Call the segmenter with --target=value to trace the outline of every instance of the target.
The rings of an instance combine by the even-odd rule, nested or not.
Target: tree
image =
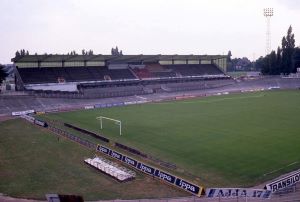
[[[5,71],[4,68],[4,66],[0,64],[0,84],[3,82],[8,75]]]
[[[242,57],[244,58],[233,58],[228,67],[229,70],[238,71],[249,71],[251,69],[252,65],[251,61],[246,57]]]
[[[282,50],[278,45],[276,56],[276,63],[275,74],[279,74],[281,73],[282,59]]]
[[[292,32],[292,27],[290,26],[287,31],[287,35],[282,38],[281,43],[282,48],[278,47],[277,52],[273,51],[268,55],[264,57],[259,58],[256,62],[256,64],[261,70],[263,74],[278,74],[282,73],[287,74],[294,72],[296,72],[296,65],[294,57],[295,48],[295,37],[293,33]]]
[[[293,67],[292,62],[292,58],[295,48],[295,41],[294,34],[292,33],[292,29],[291,25],[288,29],[287,34],[287,36],[282,38],[282,72],[287,74],[293,72],[295,72],[295,70]]]
[[[276,74],[277,60],[277,56],[275,51],[272,51],[270,54],[264,57],[259,58],[256,63],[261,66],[261,71],[263,74],[267,74],[274,75]],[[262,61],[259,61],[260,60]]]
[[[272,51],[269,56],[269,74],[274,75],[278,74],[277,73],[276,71],[277,65],[277,56],[275,52],[276,51]]]
[[[17,58],[21,56],[20,52],[18,51],[16,51],[15,56]]]
[[[234,71],[232,62],[231,57],[232,55],[230,50],[229,49],[227,56],[227,64],[226,62],[227,66],[227,70],[229,71],[233,71],[233,69]]]
[[[230,62],[231,60],[231,58],[232,54],[230,50],[229,49],[227,56],[227,61]]]
[[[269,59],[270,55],[268,55],[264,57],[259,58],[261,59],[261,61],[257,61],[256,63],[259,64],[259,62],[261,63],[261,72],[264,74],[270,74],[270,66]]]
[[[29,55],[29,51],[27,49],[26,54],[27,55]]]
[[[263,68],[264,58],[265,57],[261,56],[255,61],[256,67],[256,69],[260,70],[263,74]]]
[[[300,47],[297,48],[296,47],[293,55],[293,66],[296,72],[298,67],[299,69],[300,67]]]
[[[76,51],[74,50],[70,52],[70,55],[77,55]]]
[[[118,56],[123,55],[122,50],[120,50],[119,52],[118,47],[117,45],[116,48],[112,48],[111,51],[111,55]]]
[[[94,55],[93,52],[94,51],[90,49],[88,53],[88,55]]]
[[[85,55],[86,53],[84,49],[82,51],[82,55]]]

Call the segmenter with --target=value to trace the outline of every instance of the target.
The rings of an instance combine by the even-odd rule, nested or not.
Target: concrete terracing
[[[236,92],[259,89],[266,89],[270,88],[279,87],[282,89],[300,89],[300,79],[283,79],[279,77],[267,77],[267,78],[243,81],[234,84],[221,87],[214,88],[202,90],[167,92],[155,93],[151,94],[147,94],[140,96],[116,97],[112,98],[92,99],[82,99],[60,98],[43,98],[34,96],[26,95],[0,95],[0,117],[6,115],[10,115],[14,111],[20,111],[24,110],[33,109],[37,111],[66,110],[78,109],[82,108],[87,105],[90,105],[106,103],[111,103],[131,101],[142,101],[149,100],[147,101],[158,100],[166,100],[174,98],[178,96],[187,95],[193,95],[197,96],[206,94],[207,95],[214,94],[220,92]]]

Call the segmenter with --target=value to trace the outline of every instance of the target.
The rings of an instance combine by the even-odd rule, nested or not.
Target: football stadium
[[[137,0],[84,1],[80,0],[1,0],[0,5],[2,14],[0,24],[0,202],[231,202],[300,202],[300,44],[295,37],[300,34],[300,3],[293,0],[244,1],[234,0],[229,1]]]
[[[27,55],[13,58],[16,84],[16,88],[21,94],[3,96],[1,112],[4,121],[0,123],[2,160],[1,192],[13,197],[35,199],[51,198],[66,196],[90,200],[128,199],[190,201],[245,201],[249,200],[262,201],[271,199],[275,201],[292,200],[299,198],[299,188],[295,185],[299,181],[300,153],[299,122],[300,80],[296,78],[286,78],[279,76],[261,76],[253,78],[235,79],[227,74],[226,56],[218,55]]]

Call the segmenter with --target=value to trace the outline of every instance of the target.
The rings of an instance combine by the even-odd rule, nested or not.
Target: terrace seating
[[[176,73],[172,71],[168,71],[170,72],[153,72],[152,74],[156,77],[162,78],[165,77],[176,77]]]
[[[24,83],[34,83],[32,84],[39,83],[57,83],[57,76],[53,74],[53,72],[46,68],[26,68],[22,69],[19,69],[19,73]]]
[[[64,68],[68,75],[69,74],[71,78],[69,81],[90,81],[95,80],[95,79],[92,74],[89,73],[85,67],[66,67]]]
[[[164,65],[164,67],[171,69],[178,74],[182,75],[183,76],[192,76],[209,75],[219,75],[224,73],[214,65],[210,64],[200,64],[202,65],[196,64],[189,64],[187,65]]]
[[[128,96],[135,95],[146,94],[146,91],[145,93],[142,85],[135,85],[133,86],[128,86],[110,87],[92,87],[86,88],[86,87],[81,89],[85,97],[96,97],[100,98],[111,97],[115,97]]]
[[[111,70],[107,70],[109,71],[109,74],[112,79],[112,80],[116,80],[131,79],[135,79],[134,75],[131,73],[129,69],[115,69]]]
[[[106,67],[55,67],[46,67],[44,68],[19,68],[18,70],[20,75],[22,79],[25,84],[51,83],[58,83],[63,81],[66,82],[77,82],[107,80],[117,80],[132,79],[136,79],[129,69],[111,69],[111,70]]]
[[[147,64],[145,68],[146,68],[151,72],[164,72],[166,69],[162,66],[160,64],[156,63],[157,64]]]
[[[149,71],[149,70],[145,68],[141,69],[137,68],[134,68],[133,70],[136,75],[141,79],[148,78],[152,78],[153,76]]]
[[[176,73],[171,70],[173,69],[169,69],[164,67],[159,64],[148,64],[147,66],[146,64],[144,68],[133,68],[134,73],[141,79],[150,78],[156,78],[171,77],[175,77],[176,75]]]
[[[130,79],[135,79],[134,75],[131,73],[129,69],[109,69],[106,67],[87,67],[87,70],[93,75],[96,80],[109,80],[104,78],[108,76],[109,76],[111,80],[115,80]]]
[[[193,76],[216,75],[223,75],[223,72],[216,66],[212,64],[200,64],[169,65],[152,64],[148,64],[143,68],[133,68],[134,73],[141,79],[150,78],[163,78],[174,77]]]
[[[142,67],[145,68],[133,68],[134,75],[129,68],[123,69],[110,69],[107,67],[57,67],[31,68],[19,68],[18,70],[20,75],[22,79],[25,84],[52,83],[67,82],[76,82],[93,81],[116,80],[136,79],[135,74],[141,79],[150,78],[165,78],[172,77],[191,76],[214,75],[223,75],[223,72],[214,65],[209,64],[197,65],[168,65],[152,64],[148,64]]]
[[[69,81],[73,79],[71,78],[70,74],[64,69],[66,68],[43,68],[41,69],[46,69],[50,73],[54,75],[58,78],[64,78],[65,81]]]
[[[216,88],[226,86],[234,84],[234,80],[230,79],[219,79],[221,80],[215,79],[217,80],[209,80],[197,81],[181,83],[173,83],[165,84],[163,87],[164,90],[169,92],[182,91],[198,90]]]

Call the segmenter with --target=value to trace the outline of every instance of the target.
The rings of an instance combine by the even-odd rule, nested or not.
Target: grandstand
[[[71,95],[75,98],[98,98],[146,94],[158,92],[168,92],[184,90],[192,90],[203,89],[213,87],[224,86],[223,81],[228,84],[228,80],[232,80],[226,74],[226,56],[220,55],[122,55],[118,56],[108,55],[27,55],[17,57],[12,59],[15,65],[16,85],[17,90],[23,90],[43,96],[48,97],[65,97]],[[206,83],[214,83],[209,85]]]

